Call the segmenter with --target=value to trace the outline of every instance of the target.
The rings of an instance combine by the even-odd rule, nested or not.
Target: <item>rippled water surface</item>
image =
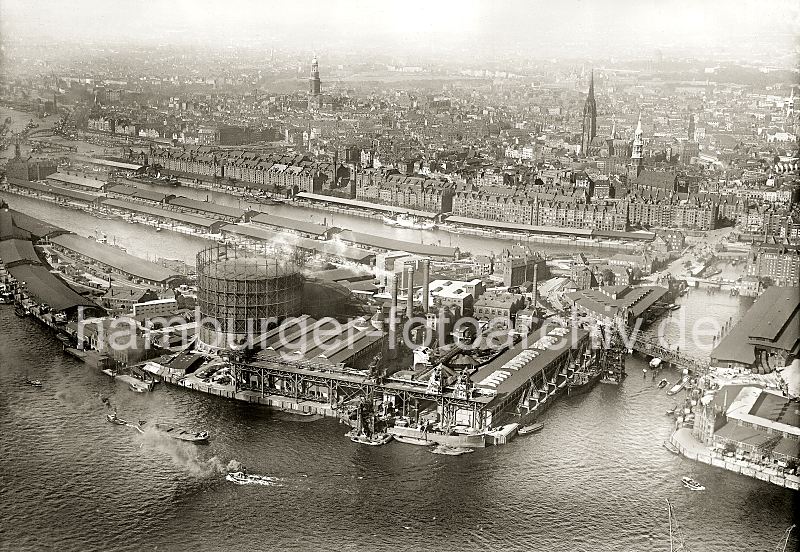
[[[0,532],[1,550],[430,550],[493,550],[616,551],[669,550],[665,498],[671,500],[692,551],[772,551],[798,508],[797,493],[674,456],[660,446],[672,428],[663,412],[675,402],[641,375],[642,359],[629,359],[629,376],[619,387],[599,385],[588,395],[561,399],[544,415],[545,431],[460,457],[432,455],[425,448],[395,443],[380,447],[357,446],[344,437],[344,428],[331,419],[305,423],[257,408],[162,385],[153,393],[141,395],[61,353],[60,343],[32,320],[16,318],[12,307],[0,305]],[[214,438],[208,446],[192,446],[105,422],[106,398],[125,418],[209,430]],[[665,326],[667,332],[678,331],[678,313],[691,320],[712,311],[724,322],[747,308],[742,299],[702,292],[691,293]],[[222,471],[232,459],[243,463],[251,472],[277,478],[268,486],[239,486],[225,481]],[[202,241],[165,232],[145,236],[168,257],[202,246]],[[709,490],[696,493],[683,489],[679,478],[685,474],[700,480]],[[25,376],[44,380],[43,390],[23,385]],[[47,208],[33,214],[60,225]],[[667,372],[668,380],[678,380],[678,372]]]
[[[396,443],[374,448],[355,445],[343,437],[343,428],[330,419],[309,423],[280,418],[268,411],[164,386],[143,397],[61,353],[59,343],[31,320],[18,320],[9,306],[0,306],[0,376],[0,429],[2,436],[0,483],[0,545],[3,549],[120,550],[163,549],[336,549],[483,550],[667,550],[665,498],[672,500],[688,539],[696,550],[771,550],[791,519],[797,493],[675,457],[660,446],[670,431],[670,421],[662,414],[674,401],[637,374],[638,359],[630,360],[630,375],[620,387],[598,385],[589,395],[561,399],[546,414],[544,432],[460,457],[434,456],[423,448]],[[105,422],[104,396],[130,420],[162,421],[210,430],[214,438],[208,447],[183,444]],[[239,486],[226,482],[220,472],[231,459],[243,462],[251,472],[276,477],[272,486]],[[708,491],[694,494],[682,488],[679,478],[687,473],[707,485]],[[25,375],[45,380],[41,391],[22,384]]]

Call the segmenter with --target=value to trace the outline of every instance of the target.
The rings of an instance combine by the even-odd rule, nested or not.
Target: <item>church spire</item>
[[[637,176],[641,173],[643,161],[643,133],[641,119],[641,113],[640,111],[634,138],[631,159],[631,166],[635,171]]]
[[[593,69],[590,78],[589,88],[583,111],[582,133],[581,144],[581,155],[587,156],[589,147],[596,134],[596,123],[597,111],[594,93],[594,88]]]

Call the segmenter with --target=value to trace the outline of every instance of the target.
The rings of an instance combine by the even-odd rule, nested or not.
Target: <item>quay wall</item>
[[[670,438],[670,443],[675,446],[683,457],[730,471],[737,474],[753,478],[776,485],[795,490],[800,490],[800,476],[780,473],[776,469],[754,465],[745,461],[714,457],[707,448],[703,447],[708,453],[699,452],[698,447],[690,447],[680,439],[675,431]]]

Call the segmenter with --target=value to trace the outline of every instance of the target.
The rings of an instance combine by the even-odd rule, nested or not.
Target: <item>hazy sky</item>
[[[783,56],[796,49],[800,18],[800,2],[793,0],[341,0],[227,0],[223,1],[181,0],[116,1],[112,0],[0,0],[3,36],[76,37],[87,35],[96,40],[130,40],[219,44],[274,42],[320,50],[348,45],[369,50],[398,50],[430,52],[450,47],[503,51],[526,50],[546,56],[588,57],[593,55],[626,54],[639,47],[648,58],[657,47],[666,54],[691,49],[700,58],[710,50],[723,48],[748,53],[751,41],[769,39]]]

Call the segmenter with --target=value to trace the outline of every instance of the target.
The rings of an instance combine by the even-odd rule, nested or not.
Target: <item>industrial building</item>
[[[79,294],[65,282],[50,271],[49,267],[42,262],[35,249],[33,239],[41,235],[57,234],[57,228],[42,224],[34,224],[30,217],[12,211],[3,203],[0,207],[0,283],[4,284],[4,289],[11,290],[14,300],[27,308],[46,322],[50,323],[54,322],[54,314],[59,314],[69,318],[76,318],[79,309],[84,308],[90,313],[100,314],[104,311],[97,304]],[[17,224],[18,219],[23,227],[34,229],[38,235],[32,235],[29,231]]]
[[[100,243],[94,240],[73,234],[63,234],[52,238],[50,242],[54,249],[77,261],[98,264],[109,273],[129,279],[139,283],[165,288],[183,283],[185,277],[161,266],[131,255],[113,246]]]
[[[226,245],[215,245],[197,253],[198,303],[202,319],[198,334],[202,346],[212,349],[228,348],[235,344],[243,344],[267,330],[262,324],[274,324],[288,317],[301,314],[303,278],[298,266],[287,260],[255,256]]]
[[[618,286],[606,286],[595,289],[585,289],[565,294],[564,298],[576,310],[587,314],[606,324],[613,324],[616,319],[620,317],[631,327],[640,318],[647,322],[649,310],[668,293],[668,289],[658,286],[648,286],[634,287],[626,285]]]
[[[749,368],[761,373],[768,373],[785,366],[800,355],[800,287],[780,287],[774,286],[767,289],[750,308],[739,322],[725,335],[711,354],[711,365],[720,367]]]

